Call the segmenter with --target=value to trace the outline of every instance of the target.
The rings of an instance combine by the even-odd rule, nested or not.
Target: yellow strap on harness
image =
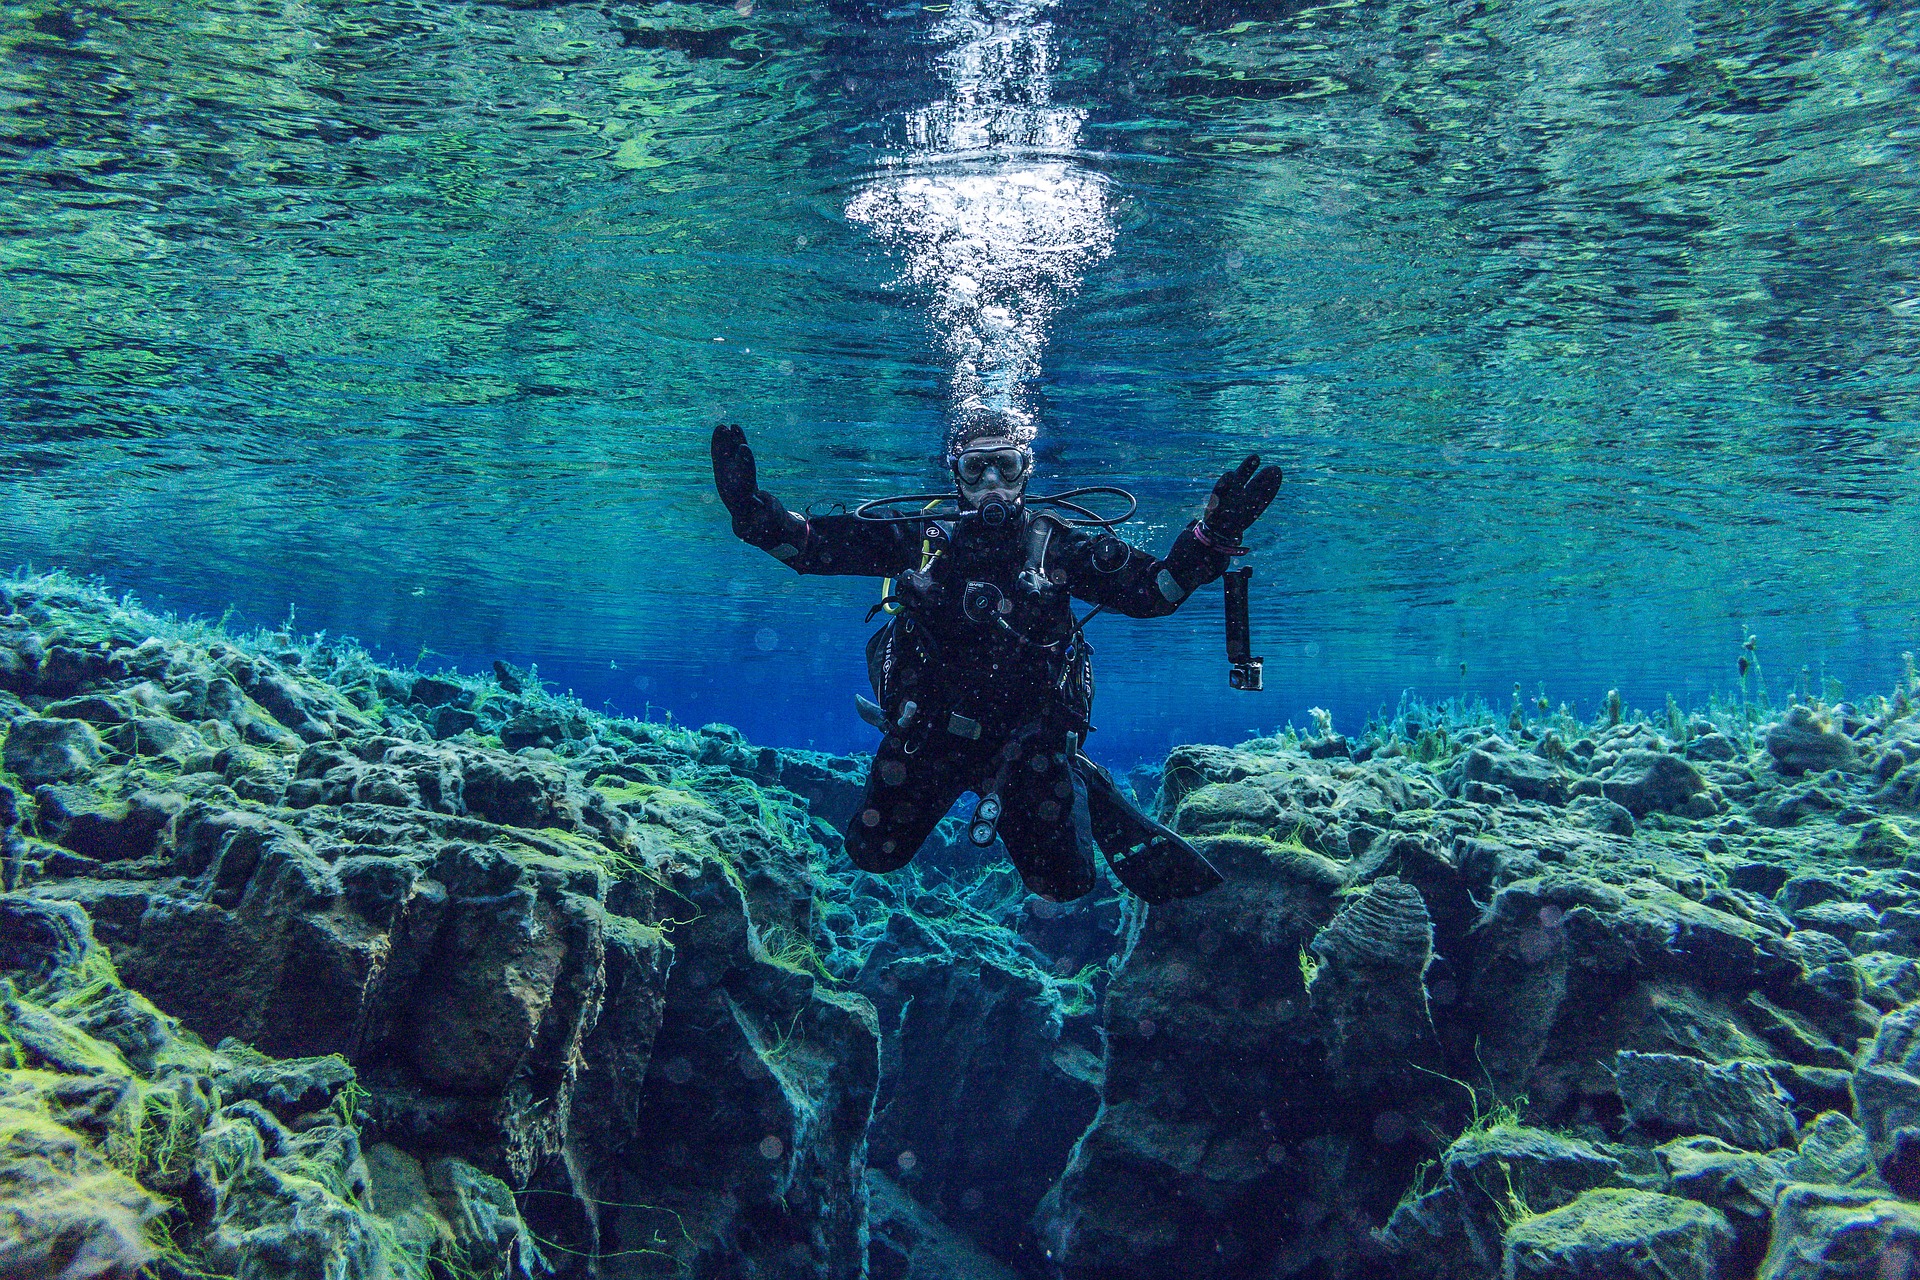
[[[894,577],[883,578],[881,586],[881,610],[890,615],[899,613],[902,607],[897,600],[892,600]],[[929,569],[940,553],[933,545],[931,538],[922,538],[920,571],[924,573]],[[937,507],[939,499],[923,505],[923,512]]]

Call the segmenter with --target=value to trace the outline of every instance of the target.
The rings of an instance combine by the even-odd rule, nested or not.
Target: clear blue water
[[[504,656],[622,711],[736,723],[761,742],[843,748],[871,742],[851,709],[872,582],[799,578],[731,539],[706,477],[706,434],[737,420],[761,450],[765,483],[794,506],[928,487],[945,430],[977,402],[1032,417],[1045,483],[1122,483],[1142,496],[1136,540],[1163,548],[1221,469],[1252,448],[1282,463],[1289,483],[1254,534],[1256,648],[1268,658],[1268,693],[1227,689],[1216,588],[1170,620],[1097,622],[1099,752],[1126,761],[1180,740],[1240,737],[1325,706],[1344,729],[1405,691],[1506,701],[1515,685],[1588,712],[1610,686],[1642,704],[1730,690],[1744,627],[1756,633],[1770,679],[1884,688],[1920,637],[1920,23],[1910,8],[1816,0],[1675,3],[1014,5],[243,3],[33,2],[0,9],[0,562],[91,572],[157,606],[354,635],[376,649],[473,670]]]

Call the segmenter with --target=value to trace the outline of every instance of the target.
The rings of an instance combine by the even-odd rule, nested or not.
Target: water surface
[[[1271,689],[1257,698],[1226,689],[1216,589],[1160,622],[1099,621],[1099,747],[1124,760],[1182,738],[1231,737],[1327,706],[1346,728],[1405,689],[1506,700],[1515,684],[1588,711],[1610,686],[1645,704],[1730,689],[1743,628],[1753,629],[1773,681],[1882,688],[1920,637],[1920,178],[1912,11],[1823,0],[1770,3],[816,5],[176,4],[15,5],[0,20],[0,472],[0,561],[77,568],[167,607],[340,632],[425,662],[532,661],[598,705],[738,723],[763,742],[850,747],[871,737],[850,712],[872,582],[798,578],[730,538],[706,477],[705,436],[722,420],[746,426],[770,487],[795,507],[928,487],[945,432],[979,404],[1028,414],[1047,483],[1123,483],[1142,496],[1136,539],[1164,548],[1218,471],[1254,448],[1282,462],[1289,484],[1254,534],[1256,633]],[[860,214],[903,180],[1005,180],[1024,171],[1104,238],[1045,264],[988,247],[985,301],[958,288],[937,217],[926,236]],[[1040,215],[1012,222],[1014,248],[1049,245]],[[955,63],[1004,45],[1014,61]]]

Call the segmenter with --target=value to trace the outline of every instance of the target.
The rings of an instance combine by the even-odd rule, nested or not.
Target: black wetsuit
[[[881,524],[842,515],[813,518],[776,541],[749,539],[801,573],[893,577],[900,612],[868,642],[869,665],[886,731],[847,837],[848,853],[860,868],[881,873],[906,865],[962,792],[997,793],[1004,806],[998,832],[1029,889],[1060,900],[1076,897],[1093,888],[1094,870],[1083,783],[1069,767],[1075,736],[1087,733],[1093,686],[1087,647],[1075,624],[1071,598],[1137,618],[1169,615],[1198,587],[1221,576],[1229,560],[1186,529],[1161,560],[1102,530],[1070,527],[1043,513],[1029,513],[995,530],[977,519]]]

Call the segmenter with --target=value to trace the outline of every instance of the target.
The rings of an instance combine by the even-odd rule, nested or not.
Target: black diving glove
[[[1282,471],[1275,465],[1260,466],[1260,455],[1250,454],[1238,467],[1223,474],[1214,486],[1201,522],[1207,542],[1237,546],[1244,533],[1262,514],[1275,497],[1282,484]]]
[[[804,541],[805,521],[788,511],[770,494],[758,487],[756,462],[740,427],[730,424],[716,427],[711,438],[711,451],[716,491],[731,516],[733,532],[742,540],[765,550],[780,546],[797,547]]]

